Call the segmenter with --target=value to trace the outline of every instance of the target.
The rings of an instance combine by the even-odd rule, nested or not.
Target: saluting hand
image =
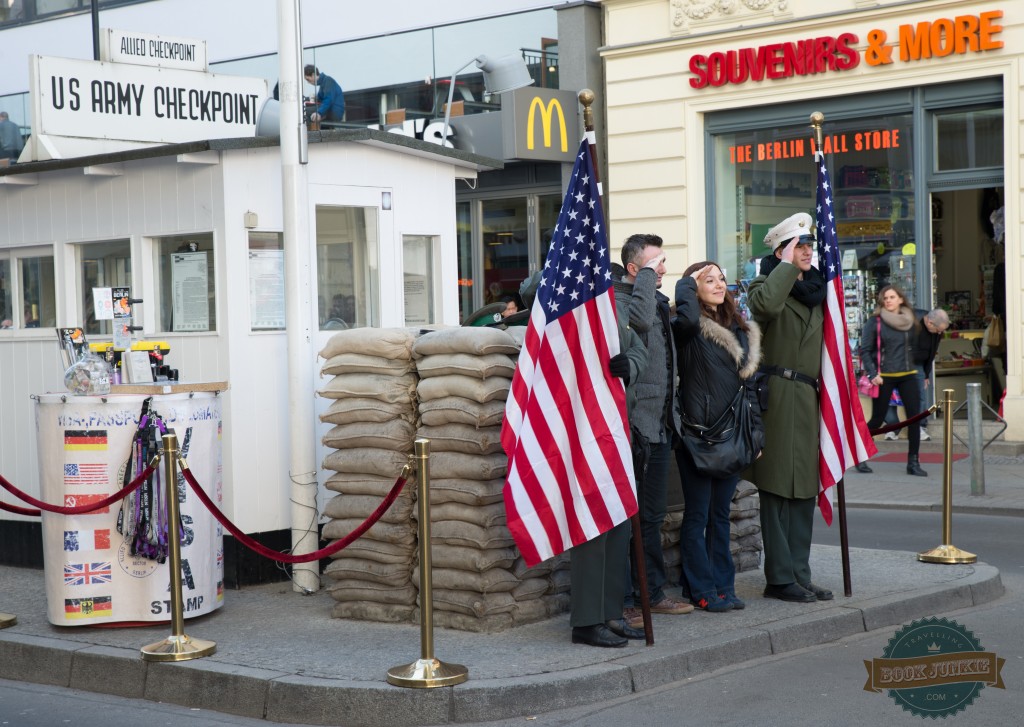
[[[799,237],[794,237],[783,249],[781,256],[782,262],[793,263],[796,246],[799,240]]]
[[[717,266],[710,264],[692,273],[691,277],[698,282],[706,276],[712,274],[717,267]]]

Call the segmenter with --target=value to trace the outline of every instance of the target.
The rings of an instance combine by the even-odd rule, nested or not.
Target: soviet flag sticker
[[[863,662],[869,675],[864,690],[880,693],[885,689],[892,699],[905,710],[919,716],[936,718],[951,716],[971,705],[985,685],[1005,689],[1000,672],[1005,660],[994,653],[985,651],[971,632],[954,621],[943,618],[929,618],[914,622],[896,631],[883,652],[883,658]]]

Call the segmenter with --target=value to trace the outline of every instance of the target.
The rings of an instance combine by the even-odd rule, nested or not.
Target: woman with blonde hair
[[[908,418],[916,416],[921,410],[920,392],[917,380],[917,364],[915,360],[915,345],[918,338],[920,324],[913,308],[908,305],[903,291],[894,285],[885,285],[878,292],[878,304],[873,315],[867,320],[862,331],[859,353],[862,365],[873,384],[879,386],[878,394],[873,400],[871,420],[867,423],[868,429],[876,429],[883,424],[892,392],[898,390]],[[928,476],[919,464],[920,425],[916,422],[907,426],[909,443],[906,473],[917,476]]]
[[[762,424],[752,378],[761,361],[761,332],[756,322],[744,320],[727,288],[726,278],[718,263],[704,261],[689,266],[676,287],[676,317],[672,324],[681,374],[678,394],[684,429],[691,427],[709,427],[729,411],[742,390],[742,402],[749,407],[756,431],[761,431]],[[749,462],[740,463],[733,473],[723,477],[702,472],[687,448],[683,446],[675,450],[685,502],[681,531],[682,591],[697,608],[711,612],[721,612],[745,607],[735,592],[735,570],[730,551],[730,511],[740,472]]]

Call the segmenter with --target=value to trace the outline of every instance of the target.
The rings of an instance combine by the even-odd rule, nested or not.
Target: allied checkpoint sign
[[[100,60],[107,61],[206,72],[208,68],[206,41],[112,29],[104,29],[100,36]]]
[[[269,96],[266,79],[215,74],[160,65],[139,65],[140,55],[125,63],[35,56],[30,59],[34,160],[71,157],[140,147],[211,139],[255,136],[260,112]],[[149,48],[149,40],[144,38],[135,43],[138,49]],[[172,43],[164,48],[167,53],[184,52]]]

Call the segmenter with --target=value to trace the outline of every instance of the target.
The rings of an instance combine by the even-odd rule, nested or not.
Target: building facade
[[[609,220],[612,240],[640,230],[660,233],[668,243],[670,272],[680,273],[692,260],[720,260],[741,301],[745,284],[756,272],[754,261],[767,252],[762,242],[767,229],[791,213],[813,210],[815,189],[810,113],[821,110],[825,115],[823,148],[834,187],[838,236],[843,253],[848,324],[855,347],[881,284],[900,285],[916,308],[945,307],[953,321],[936,366],[936,391],[952,387],[961,401],[966,381],[981,381],[984,401],[997,408],[1002,399],[1009,440],[1024,440],[1024,380],[1022,376],[1021,130],[1024,119],[1021,70],[1024,12],[1016,3],[835,1],[826,7],[808,0],[746,0],[724,3],[671,0],[602,0],[604,10]],[[1002,313],[1007,333],[1005,354],[981,352],[983,332],[993,312]]]

